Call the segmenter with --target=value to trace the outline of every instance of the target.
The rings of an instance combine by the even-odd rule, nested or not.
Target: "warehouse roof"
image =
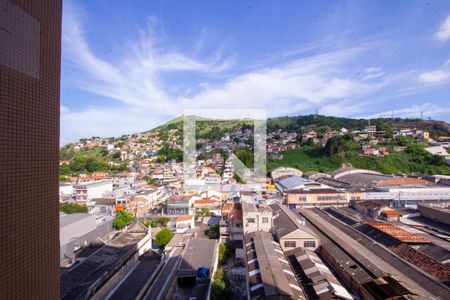
[[[281,299],[305,299],[303,292],[299,285],[293,272],[283,253],[279,244],[274,241],[270,233],[261,231],[257,231],[246,235],[245,239],[246,245],[247,258],[251,298],[260,297],[265,297]]]
[[[283,191],[288,191],[294,189],[301,188],[305,186],[312,186],[310,185],[320,186],[320,184],[305,178],[298,176],[290,176],[276,182],[277,187]]]
[[[303,231],[317,238],[317,236],[311,229],[304,225],[304,221],[296,214],[283,205],[276,203],[269,205],[269,206],[273,212],[275,217],[273,221],[274,230],[278,238],[280,238],[297,230]]]
[[[178,274],[183,273],[183,275],[190,275],[197,274],[198,268],[202,267],[206,267],[211,269],[213,264],[213,259],[215,255],[215,250],[217,243],[217,241],[213,239],[207,239],[195,238],[188,242],[180,265]]]

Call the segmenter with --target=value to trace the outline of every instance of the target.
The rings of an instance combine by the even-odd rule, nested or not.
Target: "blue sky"
[[[115,136],[147,130],[181,114],[185,108],[265,108],[269,116],[309,114],[318,110],[320,114],[351,117],[376,117],[380,116],[419,117],[422,110],[425,117],[450,121],[450,1],[174,1],[95,1],[67,0],[64,2],[61,107],[61,142],[65,143],[82,137],[99,136]]]

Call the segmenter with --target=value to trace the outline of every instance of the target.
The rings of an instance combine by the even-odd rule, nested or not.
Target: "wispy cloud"
[[[344,116],[370,115],[375,109],[374,98],[382,91],[385,98],[417,93],[434,87],[450,79],[449,63],[439,69],[428,71],[395,71],[378,65],[369,58],[385,44],[373,40],[356,43],[357,47],[345,46],[340,48],[324,47],[321,41],[284,53],[282,61],[270,56],[255,58],[253,62],[239,63],[234,56],[226,56],[220,47],[210,53],[206,53],[209,36],[214,36],[206,27],[202,30],[189,55],[186,49],[179,50],[158,40],[158,35],[155,31],[159,20],[150,16],[145,28],[139,31],[138,40],[122,43],[122,57],[106,59],[95,53],[87,41],[83,25],[83,17],[73,1],[66,1],[64,7],[63,30],[63,64],[72,71],[65,80],[75,89],[79,89],[111,100],[110,105],[93,103],[81,110],[66,106],[61,107],[62,139],[66,141],[85,136],[110,136],[141,131],[151,128],[172,117],[179,115],[183,108],[266,108],[270,116],[309,113],[318,108],[321,114]],[[407,116],[427,107],[412,106],[396,112]],[[450,17],[442,24],[439,36],[445,37],[445,24],[450,23]],[[440,113],[433,104],[427,103],[430,111]],[[182,80],[170,81],[166,78],[174,76]],[[198,76],[197,83],[189,78]]]
[[[422,83],[431,84],[439,84],[446,83],[450,81],[450,60],[449,60],[444,63],[442,68],[436,70],[424,72],[419,75],[418,80],[422,82]]]
[[[385,72],[384,72],[382,68],[376,67],[369,67],[371,68],[367,68],[362,72],[361,77],[362,80],[373,79],[379,78],[385,75],[387,73]]]
[[[422,113],[424,117],[432,117],[447,116],[450,112],[450,107],[443,107],[440,105],[438,105],[428,102],[427,103],[412,105],[408,107],[389,111],[381,111],[375,114],[363,116],[365,118],[392,117],[390,116],[405,118],[420,118]]]
[[[277,67],[257,70],[236,76],[216,87],[209,86],[193,97],[181,99],[184,106],[205,107],[215,106],[222,107],[252,107],[269,108],[270,114],[275,115],[290,113],[303,112],[309,109],[319,107],[331,101],[336,101],[363,96],[379,88],[379,84],[359,81],[341,73],[344,64],[364,49],[351,48],[296,60]]]
[[[443,42],[449,40],[450,38],[450,14],[440,25],[439,30],[435,33],[435,37],[439,40]]]
[[[448,72],[441,70],[435,70],[437,71],[426,72],[419,75],[419,80],[425,83],[437,83],[441,82],[446,81],[449,79],[450,79],[450,72]]]
[[[62,118],[62,136],[71,139],[82,136],[92,134],[98,135],[113,134],[118,131],[123,132],[124,128],[133,129],[142,128],[151,124],[156,125],[149,120],[159,120],[180,114],[181,109],[177,103],[176,98],[170,95],[162,79],[165,73],[189,72],[194,73],[207,74],[226,71],[234,64],[233,59],[223,58],[217,52],[211,55],[211,59],[198,60],[175,50],[159,49],[156,45],[158,41],[153,29],[158,21],[154,18],[149,18],[147,27],[139,32],[139,39],[123,45],[124,57],[110,63],[96,55],[87,42],[83,26],[83,18],[79,8],[74,1],[67,1],[64,7],[63,30],[62,42],[63,46],[63,64],[76,71],[76,76],[65,79],[74,87],[112,100],[112,106],[107,108],[92,105],[87,109],[79,111],[74,111],[67,108],[61,110]],[[137,125],[131,126],[124,125],[124,118]]]

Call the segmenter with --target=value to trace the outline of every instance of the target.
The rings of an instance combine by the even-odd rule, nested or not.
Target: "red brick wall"
[[[59,232],[58,185],[59,114],[61,35],[62,1],[58,0],[29,1],[23,0],[0,0],[3,9],[1,22],[7,22],[7,14],[15,14],[12,18],[20,16],[19,26],[13,22],[7,24],[12,30],[3,32],[0,36],[0,48],[3,57],[0,61],[0,218],[1,225],[0,238],[1,269],[0,274],[0,299],[59,299]],[[32,45],[20,46],[22,41]]]

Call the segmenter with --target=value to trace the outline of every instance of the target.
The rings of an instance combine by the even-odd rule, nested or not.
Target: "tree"
[[[214,224],[209,227],[209,228],[205,230],[205,234],[210,238],[212,239],[217,238],[219,238],[220,233],[220,229],[219,224]]]
[[[197,216],[210,217],[214,215],[209,211],[210,210],[206,208],[202,208],[198,211],[197,212]]]
[[[63,164],[61,165],[60,165],[59,169],[60,175],[70,175],[74,173],[71,169],[69,165],[67,164]]]
[[[342,137],[340,136],[334,136],[330,138],[329,138],[325,146],[325,150],[328,155],[331,156],[333,155],[341,152],[344,151],[344,142]]]
[[[151,185],[155,185],[157,180],[154,178],[152,178],[148,176],[144,176],[143,178],[147,183],[147,184]]]
[[[168,222],[169,222],[170,219],[167,217],[161,217],[157,219],[157,222],[161,225],[159,226],[166,227]]]
[[[220,264],[223,264],[229,256],[230,254],[230,246],[227,242],[227,244],[223,243],[220,243],[219,246],[218,255],[218,259]]]
[[[235,154],[237,158],[239,158],[246,167],[251,168],[253,167],[254,163],[253,153],[249,148],[245,147],[246,148],[239,148],[235,150]]]
[[[315,142],[314,144],[314,138],[308,138],[305,143],[305,146],[314,146]]]
[[[171,239],[173,236],[173,234],[171,230],[167,228],[163,228],[156,234],[155,239],[156,243],[160,245],[162,247],[166,245]]]
[[[122,229],[134,220],[134,216],[132,214],[125,211],[119,211],[116,216],[116,218],[113,222],[114,227],[115,227],[118,229]]]
[[[60,211],[61,211],[67,214],[80,213],[87,213],[88,211],[88,210],[87,206],[75,204],[76,203],[60,203]]]
[[[211,293],[211,297],[210,297],[212,300],[227,299],[229,295],[229,293],[225,280],[225,278],[223,270],[220,266],[216,271],[212,285]]]
[[[166,144],[158,151],[158,159],[164,162],[170,160],[174,159],[178,162],[181,162],[183,159],[183,153],[181,150],[177,149],[175,149]]]

